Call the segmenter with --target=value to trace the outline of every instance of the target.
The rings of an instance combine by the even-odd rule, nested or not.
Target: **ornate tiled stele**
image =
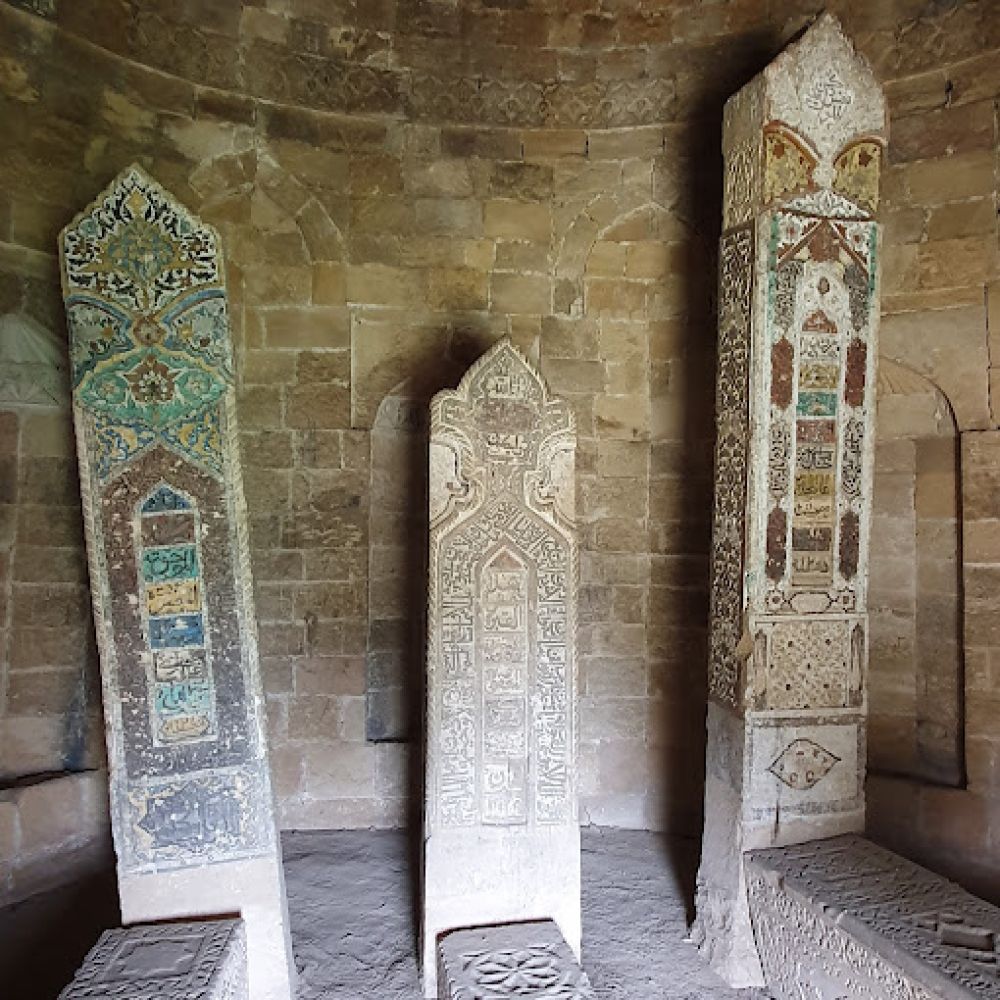
[[[264,737],[246,517],[235,425],[235,401],[223,266],[218,237],[135,166],[121,174],[94,204],[61,233],[60,246],[64,293],[70,332],[73,399],[94,611],[101,664],[111,783],[111,808],[124,922],[242,912],[246,919],[252,1000],[287,1000],[292,994],[292,968],[283,882]]]
[[[426,996],[437,997],[435,947],[440,933],[456,928],[534,919],[553,919],[577,956],[580,944],[580,838],[577,818],[575,620],[578,553],[574,529],[575,424],[568,405],[551,398],[539,372],[505,339],[470,368],[457,390],[439,393],[432,403],[429,494],[430,514],[426,785],[423,930],[423,970]]]
[[[830,16],[825,15],[726,105],[724,116],[725,191],[720,273],[716,486],[713,532],[706,814],[695,936],[719,973],[735,986],[760,984],[761,975],[746,904],[741,855],[748,849],[815,839],[863,828],[864,804],[867,549],[870,512],[879,272],[879,228],[874,219],[886,129],[885,99],[870,70]]]
[[[509,997],[527,1000],[594,1000],[595,995],[587,977],[552,921],[538,921],[458,931],[443,936],[438,943],[438,1000],[504,1000]]]
[[[1000,909],[972,896],[958,886],[860,837],[844,836],[809,844],[754,852],[747,857],[747,877],[753,923],[770,993],[781,1000],[1000,1000]]]
[[[87,956],[72,982],[60,995],[59,1000],[175,1000],[244,1000],[247,996],[247,949],[243,921],[225,920],[148,925],[106,931]]]

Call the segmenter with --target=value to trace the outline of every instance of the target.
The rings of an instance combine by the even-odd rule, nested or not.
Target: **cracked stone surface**
[[[402,831],[285,832],[282,837],[294,951],[300,973],[299,1000],[351,1000],[374,995],[384,1000],[419,1000],[421,993],[417,967],[416,918],[419,902],[413,881],[419,864]],[[583,832],[583,964],[600,1000],[766,1000],[766,993],[731,990],[713,974],[685,938],[698,844],[647,832],[590,829]]]

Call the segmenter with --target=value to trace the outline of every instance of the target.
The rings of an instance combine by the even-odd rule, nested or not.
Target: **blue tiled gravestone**
[[[94,609],[101,662],[111,784],[111,808],[124,922],[243,912],[247,923],[250,993],[253,1000],[287,1000],[292,994],[292,969],[284,891],[264,736],[245,509],[235,423],[235,399],[224,273],[219,238],[136,166],[125,171],[60,236],[60,257],[68,323],[75,423]]]

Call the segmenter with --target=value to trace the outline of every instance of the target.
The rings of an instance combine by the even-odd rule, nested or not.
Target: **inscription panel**
[[[711,596],[711,619],[713,624],[710,640],[709,693],[712,698],[734,708],[740,706],[740,666],[737,649],[743,630],[744,600],[744,569],[749,433],[750,323],[753,268],[753,228],[745,227],[723,235],[720,252],[720,308],[719,363],[716,398],[717,426]]]
[[[771,359],[769,370],[768,488],[766,584],[757,610],[774,613],[852,612],[864,606],[864,578],[858,573],[868,513],[863,482],[871,473],[865,450],[872,419],[868,346],[872,336],[877,234],[874,222],[826,219],[781,212],[771,215],[767,267],[775,275],[767,296],[766,313]]]

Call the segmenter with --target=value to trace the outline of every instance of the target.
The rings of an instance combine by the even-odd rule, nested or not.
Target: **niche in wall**
[[[881,357],[879,370],[870,595],[871,624],[869,766],[873,772],[909,777],[933,784],[964,785],[964,692],[960,442],[952,407],[943,392],[931,381],[897,362]]]
[[[369,560],[369,608],[366,674],[366,739],[373,742],[407,740],[418,732],[421,707],[421,680],[424,667],[423,629],[426,587],[426,481],[428,417],[426,400],[414,396],[404,382],[382,399],[371,430]]]

